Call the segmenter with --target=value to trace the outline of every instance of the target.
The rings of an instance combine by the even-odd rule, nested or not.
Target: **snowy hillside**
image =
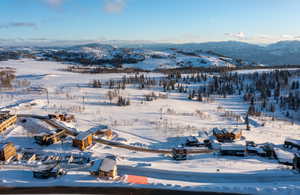
[[[44,133],[54,132],[54,127],[36,118],[20,117],[16,124],[1,134],[0,140],[12,142],[21,153],[24,149],[36,152],[41,158],[31,162],[25,161],[9,161],[1,163],[0,178],[0,186],[21,186],[25,187],[38,186],[96,186],[157,188],[196,191],[204,191],[259,194],[294,194],[300,193],[299,173],[292,169],[291,165],[280,164],[276,158],[247,153],[242,156],[220,155],[221,145],[246,147],[248,141],[254,141],[252,148],[256,153],[263,151],[263,147],[272,143],[278,152],[284,150],[289,162],[296,150],[282,147],[286,138],[300,140],[298,111],[289,110],[289,118],[284,114],[291,104],[299,100],[296,96],[299,89],[297,68],[291,71],[287,81],[286,72],[264,70],[238,71],[232,75],[226,74],[221,75],[204,73],[177,75],[176,82],[173,75],[153,73],[128,74],[124,73],[112,74],[83,74],[60,71],[68,65],[52,61],[40,61],[29,59],[0,61],[0,67],[10,67],[11,72],[15,72],[16,76],[10,87],[3,88],[0,94],[1,110],[9,110],[13,113],[42,116],[55,113],[64,113],[73,114],[76,120],[68,123],[52,119],[62,126],[74,129],[79,132],[91,131],[107,125],[114,133],[109,143],[117,143],[113,145],[95,142],[83,152],[71,144],[74,137],[68,135],[62,142],[41,146],[35,141],[34,136]],[[53,161],[46,160],[50,155],[62,157],[63,155],[88,156],[93,162],[112,154],[117,156],[118,179],[102,179],[90,174],[90,164],[68,164],[63,167],[68,173],[57,178],[39,179],[33,177],[32,170],[41,169]],[[281,97],[290,99],[282,107],[276,106],[276,112],[271,112],[269,106],[276,103],[272,96],[266,103],[266,109],[261,108],[261,116],[251,116],[250,121],[251,130],[245,130],[245,116],[251,103],[244,100],[244,91],[254,91],[251,87],[274,83],[259,79],[256,85],[252,83],[255,78],[272,78],[278,76],[278,83],[286,80],[287,84],[281,86]],[[211,56],[198,53],[202,57],[182,54],[182,51],[170,50],[158,52],[139,50],[148,58],[160,61],[194,59],[212,59],[211,63],[222,63]],[[237,128],[242,130],[242,136],[228,144],[219,142],[212,133],[214,128],[231,130]],[[186,160],[175,160],[169,150],[179,146],[185,146],[189,151],[206,150],[210,148],[207,153],[189,153]],[[186,146],[186,142],[190,136],[194,136],[201,142],[205,135],[211,141],[211,145]],[[125,179],[129,175],[146,176],[148,184],[132,184]],[[130,148],[138,148],[156,151],[168,151],[165,153],[135,151]],[[131,101],[127,104],[120,104],[120,96]],[[262,107],[259,97],[255,103],[256,110]],[[260,93],[256,90],[255,96],[260,97]],[[291,89],[293,96],[286,92]],[[211,90],[211,95],[205,95]],[[275,119],[271,120],[270,113]],[[122,145],[128,148],[117,147]],[[201,90],[205,87],[209,90]]]
[[[210,52],[204,52],[200,50],[168,48],[159,50],[138,48],[118,48],[105,44],[96,44],[90,44],[68,47],[46,48],[7,48],[0,51],[0,60],[15,59],[19,59],[23,57],[34,58],[40,60],[56,61],[70,63],[80,65],[92,65],[108,67],[127,68],[132,68],[148,70],[188,67],[204,67],[227,66],[241,65],[233,59],[224,57]]]

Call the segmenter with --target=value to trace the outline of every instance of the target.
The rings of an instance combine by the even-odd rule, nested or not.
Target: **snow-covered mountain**
[[[77,64],[88,65],[98,65],[112,67],[130,67],[150,70],[159,69],[185,67],[198,67],[221,66],[236,66],[257,64],[274,65],[290,64],[295,65],[300,65],[300,41],[283,41],[265,46],[233,41],[225,42],[192,43],[186,44],[168,44],[144,43],[139,46],[135,44],[134,45],[120,46],[119,47],[108,44],[92,43],[82,45],[59,47],[0,47],[0,60],[15,59],[25,57],[34,58],[40,60],[60,61]]]
[[[245,60],[251,62],[260,63],[268,65],[282,65],[286,64],[295,65],[300,65],[300,41],[282,41],[272,44],[264,46],[234,41],[215,42],[199,43],[175,44],[152,44],[144,47],[155,49],[172,47],[177,48],[187,48],[196,50],[211,51],[223,54],[224,55]]]
[[[7,52],[12,52],[16,55],[13,55],[14,59],[18,57],[31,57],[38,60],[59,61],[75,64],[90,65],[96,65],[108,67],[116,67],[135,68],[148,70],[185,67],[198,67],[221,66],[230,66],[241,65],[243,64],[238,64],[236,60],[218,54],[213,52],[204,52],[201,50],[197,50],[190,48],[183,48],[179,49],[175,48],[151,49],[143,48],[120,48],[105,44],[93,43],[91,44],[79,45],[68,47],[33,48],[7,48],[0,52],[4,55],[2,60],[6,60],[11,58],[11,54],[8,55]]]

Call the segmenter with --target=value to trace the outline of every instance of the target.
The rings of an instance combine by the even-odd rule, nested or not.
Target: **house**
[[[37,155],[35,153],[31,152],[26,152],[22,153],[18,153],[17,158],[18,161],[22,160],[20,161],[32,162],[36,160],[37,160]]]
[[[88,147],[92,145],[93,141],[93,134],[89,131],[85,131],[87,132],[82,132],[77,135],[73,140],[73,145],[74,147],[78,147],[79,149],[83,151],[84,150]]]
[[[234,140],[239,139],[241,139],[242,135],[242,130],[240,129],[234,128],[236,129],[233,129],[230,133],[232,137]]]
[[[286,138],[284,142],[284,147],[289,148],[297,148],[299,151],[300,147],[300,140],[293,139],[289,138]]]
[[[242,130],[238,129],[234,129],[231,131],[230,131],[226,129],[225,128],[221,130],[222,129],[214,128],[213,130],[213,134],[217,139],[220,142],[230,142],[237,139],[241,139],[242,135]]]
[[[200,144],[198,138],[194,136],[189,136],[186,138],[186,142],[185,145],[188,146],[199,146]]]
[[[15,115],[10,115],[9,111],[1,111],[0,114],[0,132],[4,131],[6,129],[12,125],[15,124],[17,120],[17,116]]]
[[[65,113],[63,114],[59,114],[55,113],[57,114],[50,114],[48,115],[49,119],[53,119],[53,118],[61,121],[69,123],[70,122],[74,122],[75,120],[75,116],[70,114]]]
[[[101,161],[102,160],[98,160],[94,161],[93,165],[90,170],[91,174],[102,178],[112,178],[114,179],[117,175],[117,165],[116,156],[111,155],[106,157]]]
[[[110,129],[98,129],[100,130],[93,131],[93,135],[104,137],[109,140],[111,140],[113,137],[113,131]]]
[[[239,156],[245,156],[246,154],[246,146],[241,144],[222,144],[220,148],[220,154],[222,155]]]
[[[13,143],[9,142],[7,143],[0,143],[0,159],[1,161],[5,161],[9,160],[17,155],[15,145],[14,147]]]
[[[187,158],[187,149],[180,147],[176,147],[178,148],[173,148],[172,151],[172,156],[174,160],[186,160]]]
[[[44,134],[36,136],[34,136],[34,138],[39,145],[50,145],[56,143],[60,141],[66,137],[66,131],[61,129],[58,129],[55,133],[49,134]]]

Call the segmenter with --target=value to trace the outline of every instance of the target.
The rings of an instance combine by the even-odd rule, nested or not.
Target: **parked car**
[[[53,167],[49,169],[37,171],[33,171],[33,177],[41,179],[47,179],[51,177],[56,178],[66,174],[66,171],[59,167],[60,166],[57,166]]]

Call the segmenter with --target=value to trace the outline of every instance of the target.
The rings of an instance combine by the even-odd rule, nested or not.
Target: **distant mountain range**
[[[87,65],[98,65],[118,67],[131,67],[147,69],[178,67],[201,66],[235,66],[260,64],[269,65],[300,65],[300,41],[283,41],[264,46],[235,41],[196,43],[175,44],[167,43],[158,43],[143,41],[135,42],[137,41],[105,41],[110,44],[94,43],[90,43],[81,45],[69,46],[54,46],[8,47],[0,47],[0,60],[15,59],[23,57],[29,57],[41,60],[48,60],[61,61]]]
[[[232,41],[225,41],[223,42],[215,42],[197,43],[175,44],[146,44],[140,45],[140,47],[147,48],[155,49],[172,48],[180,48],[178,49],[187,48],[196,50],[211,51],[233,58],[236,58],[245,60],[251,62],[259,63],[269,65],[283,65],[287,64],[294,65],[300,65],[300,41],[282,41],[264,46],[242,42]],[[126,47],[130,47],[130,45],[126,45]]]

